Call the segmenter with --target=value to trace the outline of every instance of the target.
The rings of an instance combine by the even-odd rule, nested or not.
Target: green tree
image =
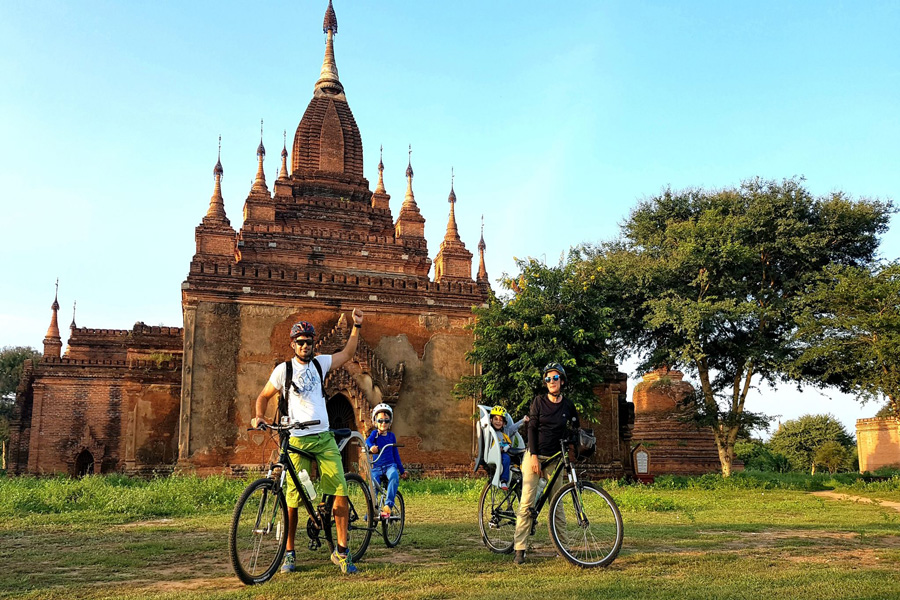
[[[600,246],[583,248],[582,277],[600,304],[611,308],[614,321],[611,341],[618,356],[639,355],[642,370],[664,365],[679,367],[699,380],[697,419],[713,428],[723,475],[730,475],[736,440],[742,431],[753,430],[768,420],[747,410],[745,403],[754,380],[774,384],[788,380],[797,351],[792,341],[801,297],[828,265],[865,266],[873,260],[881,233],[885,232],[894,207],[888,202],[851,199],[839,193],[816,198],[804,187],[802,178],[779,182],[756,179],[744,182],[739,188],[714,191],[695,189],[664,192],[639,204],[622,226],[620,239]]]
[[[854,445],[853,438],[836,418],[831,415],[806,415],[797,419],[784,422],[770,439],[769,445],[773,450],[786,456],[794,470],[815,472],[817,463],[816,452],[828,442],[834,442],[840,445],[844,452],[843,456],[845,461],[847,449]]]
[[[864,402],[870,400],[887,402],[887,414],[900,414],[900,260],[870,268],[836,265],[826,270],[824,276],[811,287],[803,302],[803,309],[798,318],[797,340],[802,351],[796,363],[798,376],[821,385],[835,386],[842,391],[856,395]]]
[[[22,375],[25,361],[29,359],[36,360],[41,359],[41,353],[31,347],[20,347],[4,346],[0,351],[0,446],[9,440],[9,422],[14,406],[13,401],[14,395]]]
[[[768,444],[760,440],[754,439],[746,440],[738,439],[735,444],[735,457],[743,462],[746,469],[751,470],[779,472],[780,473],[790,471],[790,462],[784,455],[771,449]]]
[[[40,359],[41,353],[33,348],[20,346],[4,346],[0,351],[0,398],[15,393],[23,372],[23,366],[25,361],[31,359]]]
[[[480,366],[480,374],[463,377],[454,390],[457,397],[475,397],[485,404],[499,404],[513,410],[521,410],[528,406],[534,394],[542,389],[541,370],[549,362],[560,362],[567,370],[566,392],[582,411],[589,413],[595,404],[592,388],[600,382],[610,362],[605,346],[609,324],[608,310],[595,303],[578,276],[577,261],[567,260],[554,267],[531,259],[516,261],[521,274],[515,277],[503,276],[501,287],[508,292],[505,298],[492,297],[487,307],[474,309],[475,316],[473,349],[466,355],[469,361]]]
[[[846,466],[849,454],[848,449],[836,441],[832,440],[824,443],[816,449],[814,457],[814,464],[826,467],[832,475],[842,468]]]

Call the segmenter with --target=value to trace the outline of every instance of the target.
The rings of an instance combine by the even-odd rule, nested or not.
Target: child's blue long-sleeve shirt
[[[396,446],[392,446],[386,450],[374,464],[375,467],[383,468],[391,464],[397,465],[400,474],[405,472]],[[393,433],[389,431],[382,435],[380,435],[377,429],[372,431],[366,440],[367,450],[373,446],[377,446],[380,452],[384,445],[389,444],[396,444],[396,438]]]

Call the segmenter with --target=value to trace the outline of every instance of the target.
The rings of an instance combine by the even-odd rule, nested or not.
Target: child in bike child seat
[[[510,477],[511,458],[509,452],[511,445],[511,436],[515,435],[522,424],[528,421],[528,417],[525,417],[521,420],[511,425],[507,426],[507,411],[500,405],[492,407],[490,414],[491,427],[495,430],[497,442],[500,448],[501,454],[502,471],[500,477],[500,489],[507,490]]]
[[[400,477],[407,478],[396,446],[392,446],[384,451],[374,462],[371,475],[374,482],[379,482],[382,476],[386,477],[388,482],[386,502],[381,511],[381,517],[385,519],[389,518],[394,505]],[[392,408],[388,405],[383,403],[376,406],[372,412],[372,420],[375,427],[366,440],[366,445],[370,453],[377,456],[385,445],[396,444],[396,437],[390,430],[392,423]]]

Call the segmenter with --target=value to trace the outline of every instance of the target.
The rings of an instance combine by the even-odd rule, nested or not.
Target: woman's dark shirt
[[[570,425],[577,427],[580,423],[576,409],[573,403],[564,394],[561,402],[557,403],[551,402],[546,393],[535,397],[530,407],[528,427],[528,448],[532,454],[544,456],[552,455],[559,451],[561,440],[568,438]]]

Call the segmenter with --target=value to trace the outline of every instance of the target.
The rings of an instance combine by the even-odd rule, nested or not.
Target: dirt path
[[[900,512],[900,502],[896,502],[883,500],[874,499],[829,491],[820,491],[816,492],[812,492],[812,495],[819,497],[837,500],[846,500],[863,503],[869,503],[891,508],[899,512]]]

